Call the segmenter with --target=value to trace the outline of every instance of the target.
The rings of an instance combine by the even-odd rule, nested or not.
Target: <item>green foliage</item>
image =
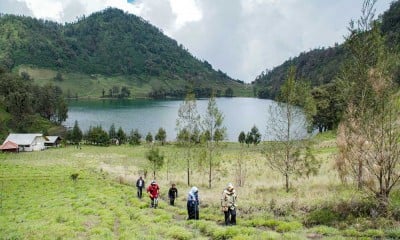
[[[385,233],[386,236],[391,239],[400,239],[400,228],[398,227],[396,228],[394,228],[386,230]]]
[[[0,72],[0,109],[3,109],[0,119],[2,120],[2,126],[0,127],[0,131],[4,134],[11,131],[18,132],[27,132],[37,128],[36,131],[45,132],[56,124],[59,125],[67,118],[67,114],[68,108],[62,97],[62,92],[60,88],[52,85],[46,85],[42,87],[34,86],[31,81],[29,81],[17,75],[4,71]]]
[[[104,146],[108,146],[109,144],[109,137],[106,131],[103,130],[101,126],[98,126],[94,127],[90,126],[88,131],[86,132],[85,136],[85,140],[90,144]]]
[[[152,143],[153,141],[153,137],[151,133],[152,132],[148,132],[145,138],[147,144],[148,143]]]
[[[166,140],[166,132],[164,128],[159,128],[157,134],[155,136],[155,140],[162,143],[161,144],[161,145],[165,145],[164,144]]]
[[[76,144],[80,143],[83,137],[83,134],[80,128],[79,129],[78,121],[75,121],[74,126],[72,130],[67,132],[67,139],[75,144]]]
[[[123,127],[119,127],[117,132],[116,135],[117,139],[119,140],[119,144],[123,144],[127,141],[127,137],[125,133],[122,128]]]
[[[289,232],[296,231],[302,228],[302,224],[298,222],[294,221],[290,222],[281,222],[276,226],[275,230],[278,232]]]
[[[309,226],[316,225],[331,225],[336,222],[342,220],[342,219],[339,213],[335,212],[332,208],[326,207],[327,208],[316,209],[308,214],[306,221],[305,219],[305,224]]]
[[[143,96],[156,98],[175,97],[184,97],[189,89],[195,89],[196,97],[207,97],[214,90],[220,93],[227,90],[227,95],[232,96],[234,91],[238,93],[246,91],[243,82],[231,78],[221,71],[215,71],[210,64],[197,59],[174,40],[163,34],[162,31],[140,17],[125,13],[121,10],[113,8],[108,8],[102,11],[94,13],[87,17],[83,17],[72,23],[60,24],[45,20],[5,14],[0,16],[0,46],[2,50],[0,54],[0,65],[4,66],[9,69],[23,65],[30,65],[57,71],[57,73],[50,79],[61,85],[70,80],[65,76],[71,72],[87,74],[92,81],[100,74],[106,76],[123,76],[129,82],[125,86],[123,82],[100,89],[96,96],[116,98],[129,98],[133,92],[132,85],[139,86],[143,84],[149,84]],[[91,90],[88,86],[87,93]]]
[[[146,153],[146,157],[149,161],[153,171],[153,179],[156,179],[156,171],[160,169],[164,164],[164,156],[161,152],[160,154],[160,149],[155,147],[153,147]]]
[[[339,230],[333,227],[331,227],[323,225],[321,225],[313,227],[308,230],[311,233],[315,233],[320,234],[324,236],[328,236],[337,235],[339,234]]]
[[[173,239],[182,240],[188,240],[193,239],[193,235],[185,229],[181,227],[177,226],[174,226],[170,227],[167,233],[167,236]]]
[[[118,136],[117,135],[114,123],[113,122],[111,126],[110,127],[110,128],[108,132],[108,135],[110,139],[114,139]]]
[[[131,130],[131,132],[129,138],[129,144],[134,145],[140,145],[141,141],[142,135],[140,134],[138,129],[134,129],[136,130]]]
[[[242,144],[243,145],[245,143],[246,139],[246,133],[245,135],[244,131],[241,131],[238,137],[238,142]]]

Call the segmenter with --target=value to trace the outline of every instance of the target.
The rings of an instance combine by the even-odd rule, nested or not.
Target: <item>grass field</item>
[[[392,218],[374,218],[354,213],[346,217],[334,214],[345,213],[337,206],[359,208],[361,212],[366,197],[351,188],[341,184],[333,167],[333,155],[336,150],[333,135],[318,136],[315,154],[323,163],[319,174],[310,178],[293,180],[292,190],[288,193],[284,192],[283,178],[268,168],[261,153],[262,145],[245,147],[235,143],[227,143],[218,156],[220,163],[219,167],[215,168],[212,188],[208,189],[208,173],[205,166],[193,161],[191,182],[198,187],[201,201],[199,221],[186,220],[186,195],[190,188],[187,184],[184,155],[184,149],[172,144],[160,147],[166,162],[156,177],[161,189],[161,198],[158,209],[149,208],[149,198],[137,199],[134,184],[144,169],[149,169],[145,154],[149,150],[149,146],[143,145],[134,147],[129,145],[104,147],[84,146],[80,149],[71,146],[39,152],[12,154],[0,154],[0,202],[0,239],[258,239],[400,239],[400,224]],[[238,225],[233,227],[223,227],[223,215],[219,209],[220,196],[227,183],[236,181],[236,161],[240,158],[245,160],[247,173],[244,186],[235,188],[238,194]],[[172,182],[177,184],[179,195],[176,206],[169,206],[167,202],[167,191]],[[394,207],[400,206],[400,194],[396,189],[393,199]],[[77,180],[73,181],[70,176],[75,173],[79,174]],[[145,180],[147,185],[152,178],[149,172]]]
[[[14,70],[19,73],[26,72],[33,78],[35,83],[41,86],[48,84],[58,85],[66,96],[69,93],[71,97],[77,96],[80,98],[101,98],[104,89],[106,96],[109,90],[114,86],[118,86],[119,88],[126,87],[131,91],[131,98],[148,98],[148,93],[154,89],[158,89],[162,88],[167,89],[179,89],[187,84],[182,79],[171,80],[159,79],[154,77],[150,78],[145,76],[141,77],[123,76],[114,76],[92,75],[77,73],[62,73],[63,81],[55,81],[54,79],[57,73],[55,70],[45,69],[23,65]],[[253,97],[252,86],[243,86],[238,84],[236,85],[232,85],[235,96],[246,97]],[[218,88],[225,90],[225,87],[219,86]],[[211,86],[203,86],[207,88]]]

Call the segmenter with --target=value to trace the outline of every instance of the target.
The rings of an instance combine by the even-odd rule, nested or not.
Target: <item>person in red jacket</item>
[[[158,202],[159,191],[159,187],[155,180],[153,180],[150,185],[149,185],[147,189],[147,193],[148,193],[151,200],[151,207],[157,208]]]

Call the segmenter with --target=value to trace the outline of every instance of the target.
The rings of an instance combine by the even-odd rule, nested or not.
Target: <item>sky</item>
[[[199,59],[208,61],[217,70],[221,70],[233,78],[247,82],[251,82],[263,71],[272,69],[290,58],[296,57],[301,53],[317,48],[334,46],[335,43],[342,43],[348,32],[347,28],[351,20],[357,20],[361,14],[362,0],[0,0],[0,12],[28,16],[56,21],[61,23],[77,21],[78,18],[109,7],[115,7],[136,15],[140,16],[163,31],[163,33],[176,40],[186,48],[193,55]],[[375,6],[377,17],[389,8],[392,0],[378,0]]]

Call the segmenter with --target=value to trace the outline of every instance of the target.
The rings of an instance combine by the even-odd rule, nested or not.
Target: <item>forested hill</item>
[[[108,8],[72,23],[60,24],[54,22],[26,17],[10,15],[0,15],[0,64],[10,69],[28,65],[60,72],[67,76],[71,72],[87,74],[91,76],[99,74],[105,76],[123,76],[127,87],[132,89],[136,86],[145,84],[144,89],[151,89],[150,94],[181,94],[187,88],[195,89],[201,94],[209,92],[211,88],[222,92],[229,88],[234,89],[243,87],[242,81],[232,79],[223,72],[214,70],[207,61],[201,61],[192,56],[184,47],[141,18],[114,8]]]
[[[289,67],[294,65],[296,68],[296,77],[299,79],[303,79],[311,82],[312,86],[320,86],[332,82],[336,77],[340,70],[341,65],[346,58],[346,49],[343,44],[339,45],[337,43],[334,47],[314,49],[308,52],[303,52],[298,56],[288,60],[282,64],[270,70],[263,71],[259,76],[257,76],[253,84],[255,94],[261,98],[267,98],[274,99],[281,85],[286,78]],[[393,52],[400,52],[400,1],[394,1],[389,8],[379,19],[381,32],[386,38],[387,44]],[[400,76],[398,72],[396,76]]]

